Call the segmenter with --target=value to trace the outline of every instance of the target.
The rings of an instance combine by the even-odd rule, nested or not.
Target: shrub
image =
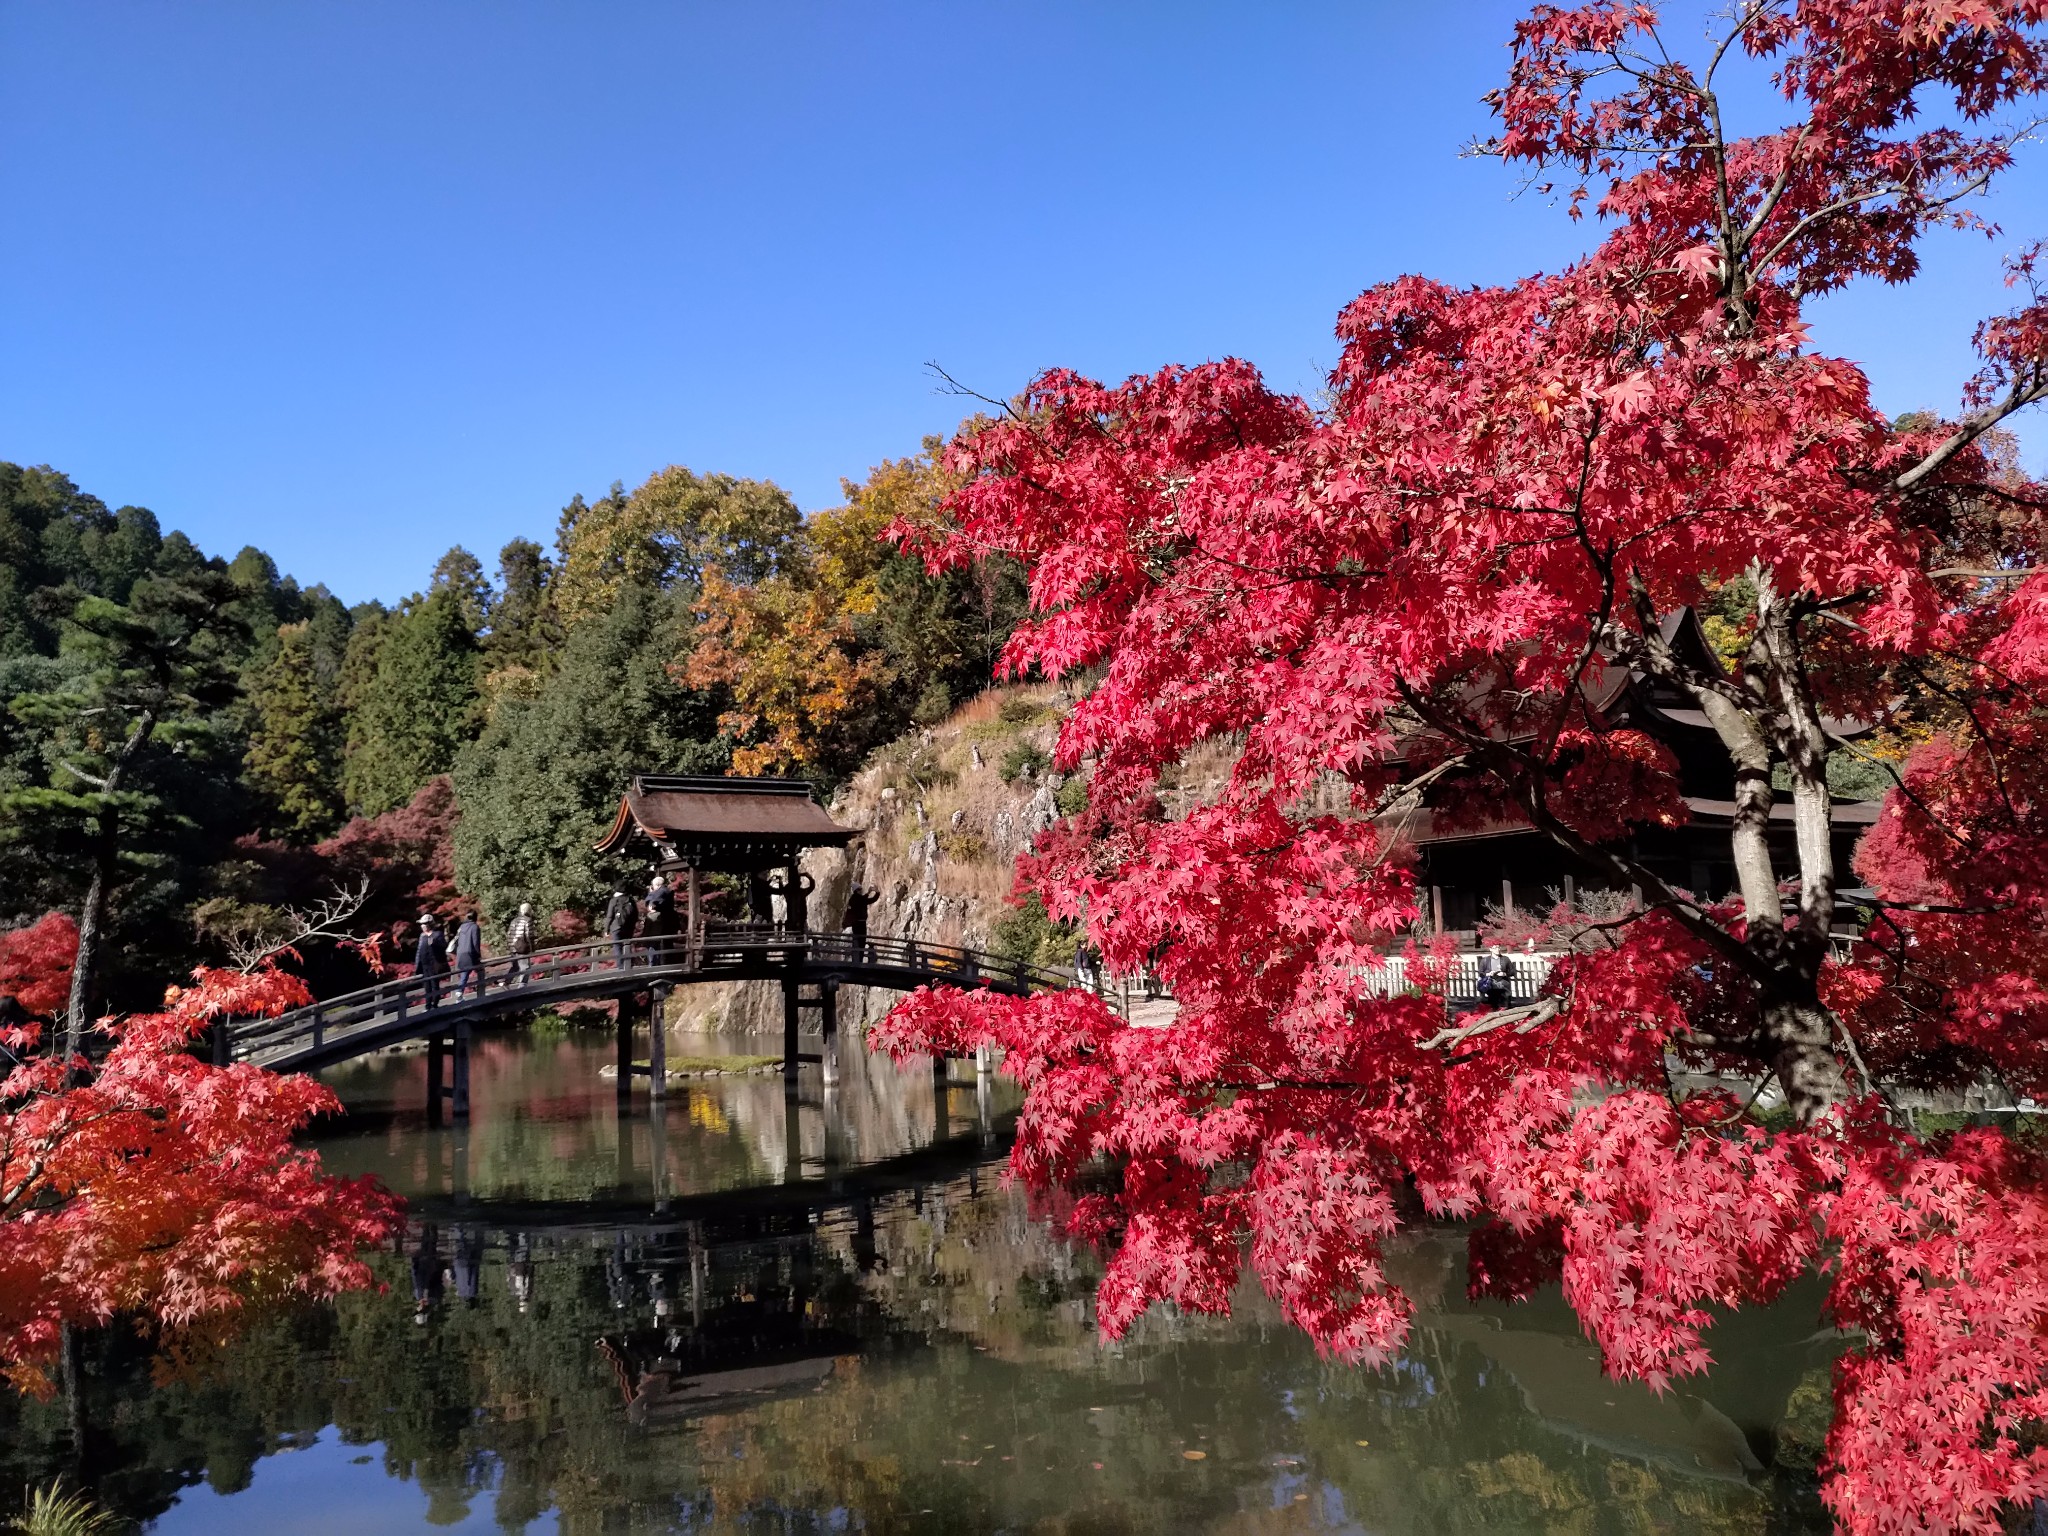
[[[986,841],[977,834],[966,830],[946,829],[936,833],[936,844],[940,852],[949,860],[971,863],[987,860],[990,851]]]
[[[1008,783],[1036,776],[1050,766],[1050,755],[1042,748],[1027,742],[1019,742],[1005,754],[1001,767],[1002,776]]]
[[[1077,931],[1073,924],[1052,921],[1038,893],[1032,892],[1007,912],[993,927],[989,944],[993,952],[1007,960],[1051,967],[1064,967],[1072,963]]]
[[[1003,699],[998,708],[998,719],[1011,725],[1027,725],[1040,723],[1056,711],[1042,701],[1024,696],[1013,695]]]
[[[1077,816],[1086,810],[1089,802],[1088,786],[1084,779],[1076,775],[1065,779],[1056,792],[1055,799],[1057,808],[1063,817]]]

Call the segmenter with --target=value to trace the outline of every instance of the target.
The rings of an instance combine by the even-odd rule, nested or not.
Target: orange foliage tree
[[[293,1135],[312,1118],[340,1107],[332,1092],[307,1076],[279,1076],[252,1065],[213,1067],[190,1052],[193,1041],[219,1019],[277,1014],[312,1000],[301,982],[267,960],[251,972],[200,969],[189,986],[169,988],[162,1012],[102,1023],[115,1043],[86,1078],[67,1087],[62,1054],[35,1056],[41,1027],[33,1022],[0,1028],[0,1043],[16,1062],[0,1084],[0,1369],[22,1389],[45,1393],[64,1329],[131,1319],[173,1352],[213,1342],[267,1304],[362,1287],[372,1278],[359,1252],[392,1231],[399,1203],[370,1179],[342,1180],[323,1174],[317,1154],[294,1144]],[[0,975],[24,1007],[49,1008],[65,996],[76,944],[64,918],[49,918],[0,939]]]

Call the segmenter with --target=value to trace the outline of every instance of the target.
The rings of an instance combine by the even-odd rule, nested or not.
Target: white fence
[[[1562,957],[1563,951],[1502,951],[1512,966],[1507,992],[1511,1002],[1530,1002],[1538,996],[1555,960]],[[1461,953],[1445,962],[1444,990],[1452,1002],[1475,1002],[1479,999],[1478,967],[1482,952]],[[1363,969],[1361,975],[1374,995],[1389,997],[1403,993],[1410,986],[1408,961],[1402,956],[1389,956],[1381,965]],[[1425,976],[1417,976],[1416,985],[1425,985]]]
[[[1508,987],[1509,1002],[1531,1002],[1539,995],[1555,961],[1567,951],[1502,951],[1512,966]],[[1447,999],[1454,1004],[1479,1002],[1478,967],[1483,951],[1462,952],[1443,962],[1443,983]],[[1371,996],[1392,997],[1405,993],[1410,984],[1408,963],[1404,956],[1388,956],[1377,966],[1361,968],[1357,972]],[[1091,987],[1128,1017],[1130,1002],[1143,996],[1138,978],[1097,973],[1096,979],[1081,978],[1080,985]],[[1414,984],[1427,985],[1435,968],[1426,961]]]

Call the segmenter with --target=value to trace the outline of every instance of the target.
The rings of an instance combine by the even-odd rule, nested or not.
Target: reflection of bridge
[[[480,1021],[583,1001],[617,1000],[620,1091],[624,1094],[634,1073],[646,1074],[655,1097],[664,1092],[667,1060],[662,1001],[674,986],[705,982],[780,981],[784,1006],[783,1071],[792,1080],[805,1057],[798,1050],[799,1023],[806,1009],[818,1013],[824,1041],[821,1059],[828,1083],[837,1079],[837,988],[846,984],[906,990],[933,984],[1019,995],[1073,985],[1071,974],[955,946],[849,933],[784,932],[765,925],[720,928],[706,924],[697,934],[575,944],[524,956],[492,958],[466,990],[456,989],[457,975],[407,976],[267,1019],[238,1023],[215,1030],[212,1045],[216,1062],[248,1062],[276,1071],[311,1071],[400,1043],[425,1039],[430,1045],[430,1089],[438,1105],[444,1053],[453,1067],[449,1096],[458,1117],[468,1112],[468,1046],[471,1026]],[[643,1012],[650,1021],[648,1063],[637,1067],[632,1055],[635,1018]]]

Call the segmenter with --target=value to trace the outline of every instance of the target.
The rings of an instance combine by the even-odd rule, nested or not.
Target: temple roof
[[[1454,822],[1449,828],[1439,827],[1436,814],[1427,808],[1414,808],[1388,815],[1380,822],[1398,840],[1418,847],[1519,835],[1538,836],[1537,830],[1518,810],[1508,809],[1475,822]],[[1692,795],[1683,796],[1691,817],[1682,825],[1720,829],[1733,825],[1735,806],[1732,800]],[[1830,808],[1833,826],[1857,829],[1875,824],[1883,802],[1834,799]],[[1775,801],[1769,818],[1773,824],[1791,825],[1795,809],[1789,797]]]
[[[599,853],[622,854],[644,838],[661,863],[736,871],[759,868],[784,861],[806,846],[844,846],[856,830],[838,825],[817,802],[810,782],[792,779],[659,775],[636,775],[623,796],[613,826],[595,846]]]

